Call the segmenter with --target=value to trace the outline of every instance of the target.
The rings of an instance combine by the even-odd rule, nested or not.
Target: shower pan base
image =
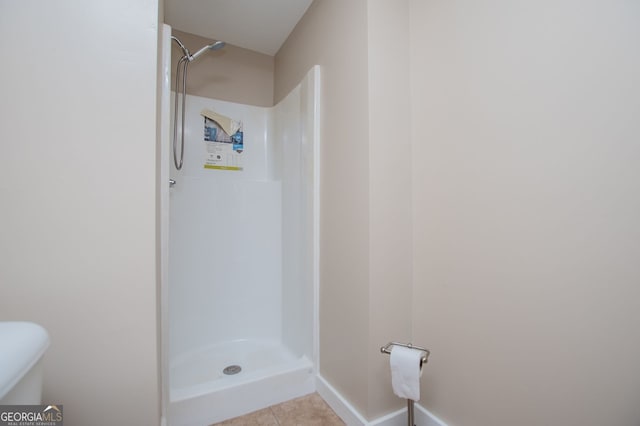
[[[178,357],[171,364],[171,384],[169,414],[170,424],[181,426],[211,424],[242,415],[291,399],[311,393],[315,391],[315,378],[312,361],[305,357],[297,357],[279,342],[255,340],[241,340],[210,345]],[[241,371],[232,375],[225,374],[224,370],[231,365],[238,365],[242,367]]]

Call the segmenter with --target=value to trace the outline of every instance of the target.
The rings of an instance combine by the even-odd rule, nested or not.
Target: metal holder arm
[[[410,343],[405,344],[396,342],[389,342],[388,344],[380,348],[381,353],[391,354],[392,346],[400,346],[425,352],[425,355],[421,357],[420,362],[420,368],[427,363],[430,352],[428,349],[416,346],[414,346]],[[414,401],[410,399],[407,399],[408,421],[408,426],[415,426],[414,421]]]
[[[427,363],[430,352],[428,349],[416,346],[414,346],[410,343],[405,344],[396,342],[389,342],[384,346],[380,348],[381,353],[391,354],[391,346],[400,346],[425,352],[425,355],[421,359],[420,368]]]

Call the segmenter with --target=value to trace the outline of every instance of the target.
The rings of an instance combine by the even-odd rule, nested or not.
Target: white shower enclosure
[[[164,125],[160,168],[162,293],[163,413],[169,425],[204,425],[227,419],[314,391],[317,361],[318,239],[318,117],[319,69],[315,66],[288,96],[274,107],[265,108],[187,95],[186,106],[184,167],[178,171],[173,167],[169,127]],[[211,160],[211,145],[205,139],[203,109],[211,110],[242,123],[243,147],[234,160],[241,170],[204,168]],[[163,120],[169,117],[169,78],[164,79]],[[170,74],[165,57],[165,77]],[[176,181],[169,189],[169,179]]]

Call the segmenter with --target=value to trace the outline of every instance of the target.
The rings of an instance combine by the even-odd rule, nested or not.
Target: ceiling
[[[164,0],[165,23],[178,30],[198,35],[209,39],[222,40],[230,44],[270,55],[275,55],[313,0]]]

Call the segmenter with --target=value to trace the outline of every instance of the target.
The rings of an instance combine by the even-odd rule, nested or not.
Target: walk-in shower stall
[[[162,236],[162,292],[163,382],[165,411],[169,425],[204,425],[230,418],[314,391],[317,359],[318,108],[319,71],[315,66],[285,99],[271,109],[187,95],[184,116],[184,155],[181,170],[175,168],[170,140],[174,130],[164,123],[162,141],[160,187]],[[169,91],[169,42],[165,33],[164,56],[163,121],[171,115],[168,111],[173,105]],[[236,133],[227,136],[209,115],[230,120]]]

